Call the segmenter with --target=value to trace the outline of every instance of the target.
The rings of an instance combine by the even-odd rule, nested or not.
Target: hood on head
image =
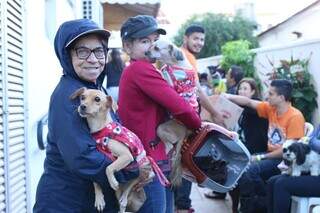
[[[63,74],[75,77],[75,78],[79,78],[75,72],[73,68],[69,51],[70,46],[79,38],[85,35],[92,34],[96,34],[105,37],[106,41],[108,41],[110,34],[107,30],[101,29],[96,23],[89,19],[76,19],[78,20],[73,20],[65,22],[60,26],[57,32],[55,37],[54,44],[55,52],[60,63],[63,69]]]

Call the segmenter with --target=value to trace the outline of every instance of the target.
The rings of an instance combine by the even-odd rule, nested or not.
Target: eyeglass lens
[[[86,47],[78,47],[80,48],[75,48],[76,53],[78,58],[81,59],[87,59],[91,54],[93,52],[96,58],[99,59],[104,59],[106,54],[106,49],[102,47],[99,47],[94,49],[90,49]]]

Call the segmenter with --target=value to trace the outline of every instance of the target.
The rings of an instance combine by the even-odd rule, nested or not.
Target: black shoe
[[[210,199],[216,199],[220,200],[218,199],[222,200],[226,198],[226,193],[222,193],[211,191],[206,192],[204,193],[205,197],[209,198]]]

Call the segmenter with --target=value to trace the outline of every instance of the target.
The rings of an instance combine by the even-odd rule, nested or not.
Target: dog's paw
[[[112,181],[110,181],[110,185],[112,189],[116,191],[117,190],[119,189],[119,185],[118,181],[114,180]]]
[[[95,208],[100,212],[102,212],[105,207],[105,203],[103,195],[102,196],[98,195],[95,197]]]
[[[119,200],[120,207],[126,207],[128,202],[127,196],[121,196]]]

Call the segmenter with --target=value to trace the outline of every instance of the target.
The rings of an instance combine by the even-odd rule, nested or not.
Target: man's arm
[[[282,147],[279,148],[271,152],[266,153],[265,155],[267,159],[272,158],[282,158],[282,153],[283,155],[282,151]]]
[[[279,148],[271,152],[269,152],[264,154],[252,155],[252,159],[250,160],[255,161],[259,161],[265,159],[271,159],[278,158],[282,158],[282,153],[283,155],[282,148]]]
[[[250,107],[254,109],[256,109],[259,103],[261,103],[261,101],[254,100],[244,96],[228,94],[222,94],[231,101],[237,104],[242,106],[246,106]]]

